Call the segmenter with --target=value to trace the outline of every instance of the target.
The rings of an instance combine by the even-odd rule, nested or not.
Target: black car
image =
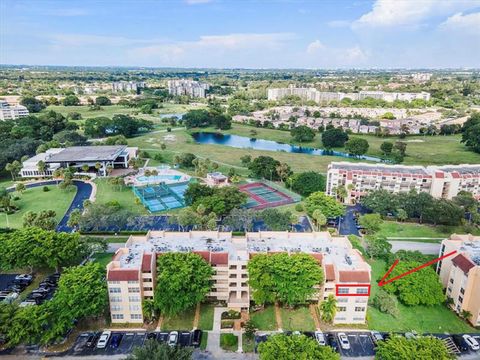
[[[87,340],[86,345],[88,348],[92,348],[95,347],[98,340],[100,336],[100,333],[97,333],[90,335]]]
[[[315,339],[315,333],[313,332],[303,332],[303,336],[304,335],[310,338]]]
[[[157,336],[155,332],[151,332],[147,334],[146,339],[149,340],[154,340],[158,337]]]
[[[166,343],[168,340],[169,333],[167,332],[160,332],[157,337],[157,341],[161,342],[162,343]]]
[[[202,335],[202,331],[197,329],[193,331],[191,339],[191,344],[196,347],[200,346]]]
[[[335,334],[328,334],[327,337],[328,345],[333,348],[334,351],[337,352],[339,351],[339,348],[338,343],[334,335]]]
[[[452,335],[452,338],[455,344],[461,352],[465,352],[469,351],[469,346],[462,336],[460,335]]]
[[[119,345],[123,336],[122,334],[116,334],[111,337],[110,347],[113,348],[118,348]]]

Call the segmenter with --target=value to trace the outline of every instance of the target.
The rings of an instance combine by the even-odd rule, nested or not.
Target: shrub
[[[240,319],[241,315],[240,312],[236,311],[231,309],[232,310],[230,310],[223,312],[221,318],[224,319]]]
[[[47,192],[50,191],[49,187],[48,186],[44,186],[43,188],[43,192]]]
[[[391,315],[396,318],[399,314],[398,306],[398,302],[395,296],[386,292],[382,290],[379,290],[376,296],[372,300],[372,306],[376,308],[380,311]]]
[[[301,212],[304,211],[304,207],[303,204],[299,203],[295,205],[295,209],[297,212]]]

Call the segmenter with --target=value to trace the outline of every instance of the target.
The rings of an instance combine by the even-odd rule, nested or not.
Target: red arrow
[[[382,287],[383,286],[394,281],[413,273],[418,271],[433,264],[442,260],[450,256],[454,255],[457,251],[455,250],[440,257],[432,260],[424,264],[417,267],[397,276],[385,281],[385,280],[390,274],[397,265],[398,264],[400,260],[395,260],[395,261],[390,268],[378,283],[378,286]]]

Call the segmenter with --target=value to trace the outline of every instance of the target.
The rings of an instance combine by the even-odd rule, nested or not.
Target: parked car
[[[110,347],[113,348],[118,348],[119,345],[123,336],[122,334],[114,334],[111,339],[110,343]]]
[[[315,339],[315,333],[310,331],[305,331],[307,332],[302,332],[302,334],[310,338]]]
[[[349,350],[350,348],[350,344],[347,335],[344,333],[339,333],[337,334],[341,347],[345,350]]]
[[[176,346],[178,341],[178,333],[177,331],[173,331],[169,333],[168,344],[170,346]]]
[[[412,332],[408,332],[404,334],[405,338],[410,339],[415,339],[417,338],[416,334],[415,334]]]
[[[100,336],[100,337],[97,343],[97,348],[105,348],[107,345],[109,338],[110,340],[111,332],[109,331],[104,331]]]
[[[166,343],[167,342],[169,337],[169,333],[167,332],[160,332],[158,335],[157,340],[162,343]]]
[[[469,345],[461,335],[452,335],[452,338],[455,344],[461,352],[467,352],[469,349]]]
[[[338,352],[339,349],[338,344],[334,335],[335,334],[328,334],[327,338],[328,340],[328,345],[336,352]]]
[[[34,305],[38,304],[37,303],[35,300],[31,299],[27,299],[25,300],[19,304],[20,307],[24,307]]]
[[[379,342],[377,341],[383,341],[384,339],[384,338],[380,332],[376,331],[371,331],[371,335],[372,339],[375,344]]]
[[[87,340],[86,345],[89,348],[93,348],[96,344],[100,336],[100,334],[98,333],[94,333],[89,336]]]
[[[326,344],[326,340],[324,335],[322,331],[315,331],[315,338],[318,344],[322,346],[325,346]]]
[[[15,277],[14,282],[18,282],[31,283],[33,279],[33,276],[29,274],[20,274]]]
[[[155,340],[157,337],[156,333],[154,332],[149,332],[146,337],[147,340]]]
[[[202,335],[202,330],[197,329],[193,331],[191,340],[192,338],[191,344],[196,347],[200,346]]]
[[[463,335],[463,338],[472,350],[477,351],[480,349],[480,345],[476,339],[471,336],[467,334]]]

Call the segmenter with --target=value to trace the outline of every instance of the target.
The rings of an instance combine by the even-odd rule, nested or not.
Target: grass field
[[[198,325],[198,328],[202,330],[212,330],[213,328],[214,309],[214,305],[208,304],[201,304],[200,313],[200,317]]]
[[[454,312],[449,310],[444,305],[430,306],[432,307],[422,306],[406,306],[399,303],[399,317],[395,318],[388,314],[382,313],[369,305],[367,317],[369,329],[381,331],[394,331],[402,332],[415,330],[419,333],[425,333],[430,332],[439,333],[450,332],[448,333],[479,332],[457,317]],[[371,263],[372,269],[372,289],[371,297],[374,297],[379,288],[376,282],[386,271],[385,262],[378,260]]]
[[[19,207],[19,211],[15,212],[14,214],[8,215],[8,226],[11,228],[18,228],[22,227],[24,214],[29,211],[38,212],[42,210],[52,210],[56,212],[56,217],[57,223],[60,221],[70,205],[75,195],[76,191],[66,192],[60,189],[56,186],[48,186],[51,191],[45,192],[43,191],[43,187],[30,188],[23,192],[23,194],[14,193],[15,196],[18,195],[20,199],[13,202]],[[0,227],[7,228],[7,215],[4,213],[0,213]]]
[[[162,326],[162,330],[185,330],[190,331],[193,327],[193,323],[195,315],[195,308],[192,308],[176,316],[164,318]]]
[[[230,333],[224,333],[220,335],[220,347],[224,350],[233,352],[238,350],[238,336],[235,335]]]
[[[97,187],[96,199],[96,203],[106,203],[110,201],[114,200],[119,202],[122,208],[128,209],[137,214],[148,214],[148,212],[142,204],[137,204],[135,201],[136,198],[132,190],[128,187],[124,187],[120,190],[118,190],[108,183],[108,180],[99,178],[95,180]]]
[[[104,269],[108,263],[112,261],[113,253],[103,252],[99,252],[101,253],[95,253],[92,257],[93,262],[100,264]]]
[[[281,308],[280,312],[283,325],[283,330],[292,331],[315,331],[315,324],[308,307],[299,307],[295,309],[291,309]]]
[[[444,238],[448,237],[453,233],[465,233],[461,226],[456,227],[450,226],[436,226],[424,224],[408,223],[403,223],[391,221],[384,221],[380,227],[380,231],[375,234],[380,236],[405,238],[412,237]]]
[[[277,326],[275,316],[274,310],[274,306],[266,306],[265,309],[253,312],[250,313],[250,318],[253,323],[258,330],[273,331],[277,330]]]
[[[201,108],[204,106],[164,103],[162,108],[154,110],[154,114],[145,114],[139,113],[138,109],[126,107],[118,105],[102,106],[100,110],[90,110],[90,107],[86,105],[78,106],[68,106],[68,107],[61,105],[56,106],[52,105],[47,107],[44,111],[53,110],[66,116],[70,113],[77,112],[82,115],[82,120],[77,121],[80,125],[87,119],[96,117],[105,116],[110,118],[117,114],[133,115],[133,116],[153,121],[156,123],[160,124],[160,115],[164,114],[179,113],[183,113],[193,109]]]

